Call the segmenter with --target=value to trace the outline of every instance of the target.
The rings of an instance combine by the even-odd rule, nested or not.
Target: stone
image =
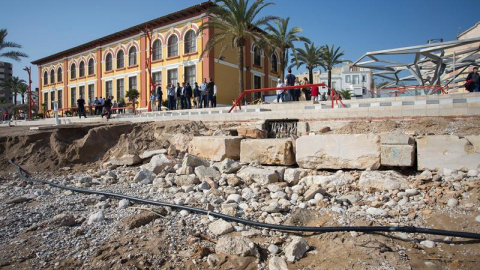
[[[269,259],[269,270],[288,270],[288,266],[286,261],[283,258],[275,256]]]
[[[324,188],[331,187],[335,187],[344,186],[352,183],[355,179],[350,173],[339,170],[335,174],[326,176],[327,175],[319,175],[307,176],[301,179],[299,182],[304,184],[307,186],[315,185],[319,185]]]
[[[233,202],[238,203],[240,202],[242,198],[241,195],[237,194],[230,194],[227,198],[226,203],[228,203]]]
[[[240,153],[240,162],[247,163],[257,161],[261,164],[266,165],[278,165],[287,166],[295,164],[295,157],[293,151],[292,143],[290,139],[250,139],[246,140],[242,140],[241,144]]]
[[[480,215],[476,217],[475,220],[476,222],[480,222]]]
[[[195,168],[195,173],[198,178],[202,181],[205,181],[205,179],[210,178],[216,180],[218,180],[221,176],[220,172],[214,167],[206,167],[202,165]]]
[[[302,136],[296,140],[296,160],[299,167],[307,169],[378,169],[380,165],[380,136],[372,134],[354,134],[350,135],[346,134],[330,134],[326,135]]]
[[[380,155],[381,165],[384,166],[409,167],[414,166],[415,156],[415,147],[412,145],[381,145],[380,150]]]
[[[189,212],[186,210],[182,210],[178,213],[183,217],[185,217],[189,215]]]
[[[242,166],[239,162],[232,160],[234,159],[227,158],[220,162],[214,163],[214,165],[213,166],[217,168],[221,173],[229,174],[236,173]]]
[[[147,179],[151,180],[155,178],[155,177],[154,173],[144,168],[141,168],[139,172],[137,172],[133,179],[135,183],[136,182],[140,182],[146,179]]]
[[[276,213],[280,212],[280,205],[276,202],[274,202],[270,204],[263,208],[263,212],[264,211],[268,213]]]
[[[323,134],[326,133],[330,132],[331,130],[332,129],[328,126],[324,126],[320,128],[319,128],[318,132]]]
[[[136,165],[142,162],[142,160],[138,155],[134,154],[128,154],[126,155],[121,156],[123,157],[116,158],[112,158],[110,161],[112,165],[123,166],[123,165],[130,166]]]
[[[262,185],[266,185],[270,183],[273,183],[278,182],[279,178],[278,174],[274,171],[273,171],[266,169],[248,166],[240,170],[237,174],[237,176],[241,178],[243,181],[247,181],[251,180],[257,183]]]
[[[421,180],[426,180],[428,181],[433,179],[433,175],[431,171],[427,170],[423,171],[420,175],[417,175],[416,179]]]
[[[91,215],[90,216],[87,223],[88,225],[92,224],[96,222],[100,222],[104,220],[105,218],[103,211],[100,211]]]
[[[236,237],[224,236],[219,238],[215,247],[215,253],[221,253],[229,255],[233,255],[245,257],[246,256],[255,256],[258,252],[256,247],[254,243],[250,239],[243,237]]]
[[[305,191],[304,195],[304,199],[307,201],[315,197],[316,194],[321,193],[326,193],[320,186],[316,185],[311,185],[307,191]]]
[[[435,242],[434,242],[430,240],[425,240],[420,242],[421,245],[426,247],[429,248],[434,248],[435,246]]]
[[[383,145],[413,145],[415,141],[414,140],[411,136],[405,135],[406,134],[393,133],[389,132],[391,133],[381,133],[380,136],[381,137],[380,142]]]
[[[470,169],[469,171],[468,169],[467,176],[470,177],[477,177],[479,175],[479,171],[476,169]]]
[[[365,189],[373,188],[379,190],[384,190],[386,191],[391,190],[404,189],[408,188],[408,180],[404,176],[399,173],[395,171],[363,171],[358,184],[360,188]]]
[[[457,172],[457,170],[448,168],[443,168],[442,172],[443,176],[452,176],[456,174]]]
[[[419,192],[417,189],[405,189],[405,192],[407,196],[414,196],[420,193]]]
[[[288,168],[285,170],[284,177],[284,181],[288,183],[289,187],[290,186],[296,185],[299,181],[299,180],[308,175],[308,170],[301,169],[295,168]]]
[[[129,208],[127,207],[131,204],[130,203],[128,199],[124,199],[120,200],[118,205],[118,209],[124,209]]]
[[[124,227],[131,230],[145,225],[149,223],[158,218],[159,218],[159,215],[155,213],[148,211],[143,211],[143,212],[128,217],[123,220],[121,224]],[[166,210],[164,208],[160,208],[161,210],[156,210],[157,212],[159,211],[162,215],[166,214]]]
[[[207,263],[208,263],[210,267],[215,267],[220,262],[220,258],[215,254],[209,254],[207,258]]]
[[[233,174],[229,175],[228,175],[227,179],[227,183],[228,185],[233,187],[236,186],[240,185],[242,183],[242,179]]]
[[[234,231],[234,227],[228,222],[220,219],[209,224],[209,230],[215,235],[220,236]]]
[[[161,155],[156,155],[152,157],[149,163],[142,166],[144,168],[156,174],[158,174],[164,170],[167,166],[173,166],[174,162],[174,161],[169,159],[168,157],[163,154],[159,154]]]
[[[434,135],[430,136],[426,136],[416,139],[417,145],[417,170],[438,170],[442,168],[448,168],[458,170],[467,171],[471,169],[477,169],[480,164],[480,136],[467,136],[463,139],[453,135]]]
[[[267,132],[266,130],[262,130],[255,128],[251,128],[243,126],[237,128],[238,136],[242,136],[246,138],[257,139],[263,139],[267,138]]]
[[[142,160],[150,158],[156,155],[162,154],[166,154],[167,152],[167,150],[165,149],[159,149],[155,150],[148,150],[144,152],[139,156]]]
[[[367,214],[377,217],[386,217],[388,215],[387,211],[384,210],[380,208],[369,207],[366,211]]]
[[[192,167],[203,166],[208,167],[210,166],[210,162],[202,158],[195,156],[196,155],[186,154],[184,158],[182,163],[182,167]]]
[[[278,253],[279,251],[279,247],[273,244],[271,244],[270,246],[269,244],[268,250],[270,254],[274,255]]]
[[[292,237],[292,241],[286,246],[284,251],[288,261],[292,262],[301,259],[304,255],[309,249],[309,245],[306,240],[301,237],[300,237],[294,236],[296,237]]]
[[[190,143],[188,151],[189,153],[202,158],[213,161],[221,161],[226,158],[230,158],[237,161],[240,157],[240,143],[243,137],[237,136],[221,136],[217,137],[201,136],[195,136]]]
[[[450,198],[447,203],[448,206],[451,207],[456,207],[458,204],[459,203],[457,199],[453,198]]]
[[[179,175],[175,178],[174,182],[177,186],[181,187],[182,186],[188,186],[198,184],[201,182],[195,175]]]

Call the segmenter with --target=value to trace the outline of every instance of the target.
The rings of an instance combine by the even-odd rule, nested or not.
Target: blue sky
[[[337,0],[333,1],[317,0],[276,0],[274,6],[267,7],[261,15],[274,15],[282,17],[291,17],[290,24],[304,29],[303,34],[317,45],[334,44],[341,47],[345,54],[345,59],[355,61],[368,51],[387,49],[424,44],[431,38],[442,38],[446,41],[456,39],[457,35],[480,21],[480,0]],[[95,0],[74,1],[56,0],[14,0],[2,5],[2,9],[6,8],[0,17],[0,27],[8,30],[7,40],[21,44],[23,49],[30,57],[19,62],[6,59],[0,61],[12,62],[14,66],[14,75],[26,80],[29,76],[22,69],[26,66],[32,66],[33,87],[38,87],[37,67],[33,66],[30,62],[101,37],[202,2],[202,0]]]

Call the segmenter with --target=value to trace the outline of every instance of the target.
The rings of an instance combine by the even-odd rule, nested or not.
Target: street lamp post
[[[27,92],[28,94],[28,119],[31,120],[32,118],[32,111],[31,104],[32,106],[31,90],[31,86],[32,82],[31,77],[31,67],[25,67],[23,70],[27,71],[29,78],[29,83]]]

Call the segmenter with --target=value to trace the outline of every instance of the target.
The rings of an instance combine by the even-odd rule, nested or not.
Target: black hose
[[[422,233],[426,234],[468,238],[480,240],[480,234],[475,233],[454,231],[404,226],[399,227],[389,226],[361,226],[339,227],[304,227],[280,225],[252,221],[198,208],[185,206],[139,198],[121,194],[71,187],[66,186],[43,180],[31,179],[27,176],[29,174],[11,160],[9,162],[18,169],[20,175],[25,181],[32,182],[41,183],[62,189],[70,190],[81,193],[90,194],[102,195],[114,198],[123,199],[127,199],[134,202],[178,209],[209,215],[229,221],[257,227],[267,228],[276,230],[291,231],[314,232],[318,233],[323,232],[353,232],[394,232],[417,233]]]

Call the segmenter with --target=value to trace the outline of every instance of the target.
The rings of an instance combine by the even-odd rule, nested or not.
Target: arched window
[[[71,79],[75,79],[76,77],[76,65],[74,64],[72,64],[70,69]]]
[[[184,41],[185,50],[185,54],[190,53],[192,53],[196,51],[196,37],[195,32],[194,30],[190,30],[186,33],[185,38],[185,43]]]
[[[57,71],[57,82],[62,82],[63,80],[63,76],[62,69],[60,66]]]
[[[83,61],[81,61],[79,65],[79,77],[84,77],[85,75],[85,65]]]
[[[93,58],[89,60],[88,63],[88,75],[94,75],[95,71],[94,73],[94,62]]]
[[[123,50],[119,50],[121,51],[118,51],[117,56],[117,69],[122,68],[124,68],[124,54]]]
[[[55,83],[55,76],[53,68],[50,72],[50,82],[51,84]]]
[[[48,85],[48,75],[47,71],[45,71],[43,77],[43,83],[44,85]]]
[[[105,67],[106,71],[111,71],[113,69],[112,60],[112,54],[110,53],[108,53],[106,57]]]
[[[273,54],[272,56],[271,65],[272,65],[271,67],[272,71],[277,72],[278,70],[278,65],[277,58],[276,54]]]
[[[176,35],[172,35],[168,40],[168,57],[173,57],[178,56],[178,38]]]
[[[259,47],[257,46],[255,46],[254,49],[254,62],[253,64],[257,66],[261,66],[261,51]]]
[[[137,64],[137,60],[136,53],[137,52],[136,47],[132,46],[129,51],[129,66],[133,66]]]
[[[152,48],[152,60],[160,60],[162,57],[162,46],[161,41],[157,39],[157,40],[154,41]]]

